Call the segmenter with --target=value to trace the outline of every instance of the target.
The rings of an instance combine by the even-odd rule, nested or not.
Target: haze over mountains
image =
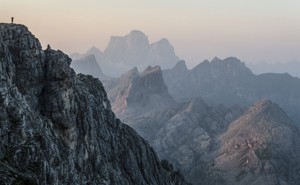
[[[88,55],[95,55],[96,58],[101,67],[104,72],[104,74],[113,77],[118,77],[123,73],[134,67],[138,67],[139,69],[143,69],[150,65],[154,66],[159,64],[163,68],[169,68],[173,66],[179,59],[175,54],[174,49],[167,39],[162,39],[154,43],[150,44],[148,39],[146,35],[142,32],[137,30],[133,30],[128,34],[124,36],[112,36],[106,48],[103,52],[98,49],[94,47],[88,50],[85,54],[81,55],[79,53],[75,53],[70,56],[74,59],[78,59]]]
[[[255,74],[270,73],[288,73],[293,76],[300,78],[300,61],[298,60],[295,60],[291,61],[283,63],[272,63],[262,62],[254,64],[255,63],[247,63],[247,65]]]
[[[209,93],[217,98],[213,104],[207,96],[207,102],[199,97],[191,97],[184,103],[165,103],[165,108],[158,104],[152,104],[151,108],[142,101],[135,101],[129,106],[123,107],[122,112],[115,110],[118,117],[137,131],[143,137],[148,140],[161,159],[169,159],[176,167],[180,169],[189,181],[195,184],[226,184],[230,185],[271,184],[297,184],[300,176],[297,172],[300,166],[300,160],[298,156],[300,150],[299,129],[278,105],[268,100],[262,100],[257,102],[247,110],[248,104],[238,99],[231,104],[229,98],[235,97],[235,91],[228,93],[223,98],[219,88],[226,92],[225,86],[213,83],[212,79],[218,77],[227,80],[229,89],[240,89],[229,85],[238,85],[237,79],[244,80],[243,75],[251,79],[254,75],[241,62],[234,58],[228,58],[223,61],[218,59],[207,64],[212,65],[209,71],[207,67],[203,69],[206,75],[214,72],[214,78],[210,76],[204,81],[213,86],[220,86],[209,89]],[[117,102],[115,97],[125,94],[122,92],[136,91],[140,93],[138,97],[170,97],[169,90],[157,91],[137,91],[144,88],[143,84],[138,88],[131,88],[140,75],[135,68],[115,81],[114,87],[122,86],[122,90],[116,92],[114,88],[106,88],[113,105]],[[151,81],[151,88],[158,89],[164,81],[158,77]],[[184,71],[184,62],[180,61],[173,70]],[[126,96],[120,101],[127,106],[131,99]],[[216,100],[223,101],[226,106],[218,104]],[[157,70],[148,70],[154,73],[150,76],[157,74]],[[180,77],[186,77],[190,75],[180,75],[176,75]],[[277,97],[270,92],[269,97]],[[108,84],[109,80],[104,82],[104,87]],[[127,82],[117,84],[123,80]],[[250,90],[247,95],[252,95]],[[185,80],[183,84],[189,84]],[[188,91],[193,90],[190,86]],[[157,67],[149,69],[160,69]],[[202,88],[207,89],[203,84]],[[241,105],[231,105],[236,103]],[[197,74],[201,75],[199,70]],[[202,68],[198,66],[196,69]],[[280,79],[281,75],[276,80]],[[215,89],[215,92],[210,89]]]
[[[166,159],[172,162],[176,168],[180,169],[188,180],[194,184],[201,184],[250,185],[254,184],[263,185],[267,184],[274,185],[280,184],[297,185],[299,178],[300,160],[298,156],[300,152],[300,136],[299,132],[300,120],[299,114],[300,108],[300,79],[285,73],[268,73],[256,75],[242,62],[238,59],[233,57],[223,59],[215,58],[211,61],[205,60],[189,70],[183,60],[177,62],[172,68],[162,69],[158,66],[148,67],[142,73],[135,67],[116,78],[108,78],[102,80],[115,113],[125,123],[133,128],[150,143],[161,159]]]
[[[196,185],[298,185],[300,180],[300,118],[298,114],[300,110],[300,79],[287,74],[268,73],[256,75],[237,58],[231,57],[223,59],[215,58],[211,61],[205,61],[189,70],[184,61],[177,58],[172,47],[166,39],[150,45],[146,35],[139,31],[134,31],[123,37],[112,37],[107,49],[103,52],[96,48],[92,48],[84,55],[77,54],[78,59],[73,61],[61,51],[55,51],[49,46],[46,50],[42,50],[40,42],[23,25],[9,24],[0,24],[0,86],[0,122],[0,184],[156,184],[184,185],[188,184],[180,173],[190,182]],[[123,74],[116,77],[108,77],[109,70],[116,75],[127,69]],[[91,75],[75,74],[84,73]]]

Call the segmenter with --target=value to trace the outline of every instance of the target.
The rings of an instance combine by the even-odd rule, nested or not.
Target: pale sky
[[[273,62],[282,62],[296,59],[300,60],[300,0],[253,0],[249,1],[243,0],[0,0],[0,22],[10,22],[10,17],[14,16],[16,23],[25,24],[40,40],[44,47],[49,43],[52,48],[61,50],[68,54],[77,51],[82,53],[94,45],[103,51],[112,35],[123,36],[135,29],[140,30],[148,36],[151,43],[163,38],[167,38],[175,48],[175,52],[180,58],[185,59],[190,66],[194,65],[206,59],[211,59],[216,56],[220,58],[235,56],[246,62],[258,62],[262,61]]]

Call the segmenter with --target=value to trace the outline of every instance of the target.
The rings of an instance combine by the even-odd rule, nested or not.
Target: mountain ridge
[[[49,47],[43,51],[37,38],[23,25],[0,23],[0,74],[1,78],[0,85],[0,119],[1,123],[0,136],[0,184],[7,184],[147,184],[187,184],[179,172],[175,172],[168,161],[159,161],[156,154],[146,141],[141,138],[134,130],[122,123],[115,117],[102,84],[99,80],[88,75],[76,74],[70,66],[72,60],[61,51],[55,51]]]

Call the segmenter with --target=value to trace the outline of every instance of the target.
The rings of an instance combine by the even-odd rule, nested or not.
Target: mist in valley
[[[260,1],[242,2],[231,0],[226,2],[212,1],[142,1],[134,0],[125,2],[117,1],[52,1],[42,2],[31,0],[26,3],[16,0],[3,0],[0,7],[0,113],[0,184],[89,184],[190,185],[298,185],[300,181],[300,45],[299,2]]]

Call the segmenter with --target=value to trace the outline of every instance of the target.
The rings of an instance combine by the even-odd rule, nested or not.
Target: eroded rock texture
[[[0,24],[0,184],[142,184],[186,184],[179,172],[174,172],[171,164],[166,161],[160,162],[152,148],[129,127],[123,124],[116,118],[111,110],[110,103],[106,96],[106,93],[100,81],[89,76],[81,75],[76,75],[70,67],[71,59],[61,51],[54,51],[49,47],[44,51],[38,40],[28,30],[25,26],[13,24]]]

